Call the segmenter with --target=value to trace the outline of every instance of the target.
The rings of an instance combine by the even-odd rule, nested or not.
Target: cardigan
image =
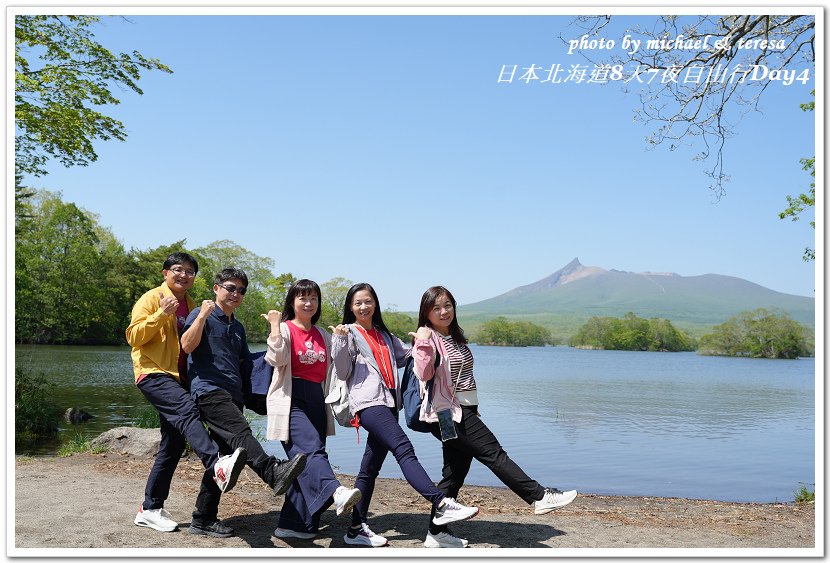
[[[281,341],[277,343],[276,335],[269,335],[267,339],[266,362],[274,367],[274,375],[269,386],[266,398],[267,418],[266,439],[287,442],[289,437],[292,385],[291,362],[291,342],[290,331],[285,322],[280,322]],[[327,368],[326,379],[321,383],[324,398],[330,393],[336,380],[332,375],[332,363],[329,355],[332,345],[331,337],[328,332],[315,326],[322,335],[326,345]],[[335,425],[333,416],[329,406],[325,404],[326,422],[326,436],[335,435]]]

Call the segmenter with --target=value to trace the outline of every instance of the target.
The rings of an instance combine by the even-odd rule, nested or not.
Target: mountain
[[[515,317],[545,325],[556,333],[571,333],[593,315],[620,317],[631,311],[642,318],[666,318],[680,328],[699,334],[739,313],[763,307],[769,309],[777,308],[787,312],[795,321],[814,327],[815,317],[815,298],[780,293],[740,278],[715,274],[683,276],[673,273],[642,272],[638,273],[584,266],[576,258],[563,268],[536,282],[516,288],[496,297],[459,307],[458,314],[463,326],[473,328],[488,319],[497,316]]]

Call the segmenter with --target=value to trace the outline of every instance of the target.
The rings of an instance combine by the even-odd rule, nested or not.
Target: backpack
[[[431,423],[420,420],[420,413],[423,400],[426,398],[428,406],[432,398],[432,389],[434,382],[434,378],[426,382],[424,397],[420,396],[420,380],[414,375],[414,358],[410,355],[406,360],[403,375],[401,379],[401,391],[405,422],[408,428],[418,432],[431,433]],[[440,362],[440,357],[436,353],[435,366],[436,368]]]
[[[352,422],[352,417],[349,411],[349,402],[348,389],[345,381],[334,378],[332,389],[325,399],[325,403],[329,406],[335,420],[340,426],[349,427],[353,426]]]

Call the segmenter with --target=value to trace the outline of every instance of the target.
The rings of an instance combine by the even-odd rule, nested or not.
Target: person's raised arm
[[[413,370],[415,375],[419,380],[428,381],[434,377],[434,361],[437,351],[432,341],[432,330],[427,327],[419,327],[416,333],[409,333],[414,339],[414,343],[412,349],[412,354],[414,362]]]
[[[265,355],[265,359],[268,364],[275,367],[283,366],[288,364],[290,360],[290,353],[288,340],[283,335],[281,331],[281,313],[276,310],[269,310],[267,314],[260,315],[270,324],[270,332],[267,338],[267,349]]]
[[[212,313],[216,306],[213,300],[204,300],[198,310],[198,312],[192,321],[189,316],[185,329],[181,337],[181,349],[187,354],[192,353],[200,344],[207,317]]]
[[[333,334],[332,339],[331,355],[333,367],[333,373],[338,379],[346,381],[351,375],[355,359],[349,348],[349,332],[348,325],[339,324],[335,327],[330,325],[329,328]]]
[[[174,315],[178,305],[178,300],[171,296],[166,297],[159,290],[157,302],[153,295],[140,300],[134,305],[131,316],[131,321],[126,330],[126,340],[130,346],[137,348],[148,342],[160,332],[170,315]]]

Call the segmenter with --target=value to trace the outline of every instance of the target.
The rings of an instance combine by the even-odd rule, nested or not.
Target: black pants
[[[460,423],[455,423],[457,438],[443,442],[443,477],[437,486],[447,497],[456,498],[469,471],[473,458],[484,465],[512,491],[529,504],[544,497],[544,487],[527,475],[507,454],[496,438],[478,415],[477,406],[462,406],[462,419]],[[435,526],[430,519],[430,532],[435,533],[442,531],[447,527]],[[440,432],[438,424],[434,423],[431,430],[433,435],[440,440]]]
[[[269,455],[264,451],[260,443],[253,435],[247,420],[243,414],[243,404],[234,401],[231,395],[226,390],[215,390],[199,395],[196,401],[201,418],[208,426],[211,436],[218,446],[220,453],[227,455],[241,446],[247,450],[247,465],[267,484],[271,487],[275,485],[274,469],[278,462],[277,458]]]
[[[165,373],[153,373],[145,376],[138,384],[138,388],[149,402],[159,411],[161,440],[158,452],[146,484],[143,508],[148,510],[162,508],[168,496],[172,478],[187,441],[199,457],[206,469],[203,476],[193,515],[194,519],[202,520],[208,523],[216,519],[221,492],[213,480],[215,463],[219,455],[217,444],[212,440],[199,419],[199,412],[190,394],[171,376]]]

